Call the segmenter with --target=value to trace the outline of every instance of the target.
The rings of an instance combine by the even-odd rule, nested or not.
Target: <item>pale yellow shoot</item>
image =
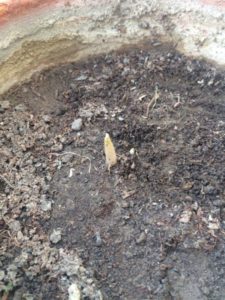
[[[106,160],[106,164],[108,168],[109,172],[111,170],[109,169],[117,163],[117,157],[115,149],[111,139],[108,133],[106,133],[104,140],[104,149]]]

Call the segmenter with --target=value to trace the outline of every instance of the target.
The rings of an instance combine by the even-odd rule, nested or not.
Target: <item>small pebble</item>
[[[10,108],[10,102],[6,100],[1,102],[0,103],[1,108],[5,110]]]
[[[21,230],[21,226],[19,221],[15,220],[13,221],[9,224],[10,231],[11,230],[15,232],[17,232]]]
[[[71,83],[70,86],[70,87],[72,90],[76,90],[77,86],[75,83]]]
[[[135,149],[133,148],[131,148],[129,152],[132,156],[133,155],[135,154]]]
[[[131,169],[134,170],[135,168],[135,163],[133,162],[131,166]]]
[[[81,299],[81,295],[80,290],[77,285],[78,284],[74,283],[70,285],[68,289],[68,292],[69,296],[68,300],[79,300]]]
[[[147,236],[145,232],[142,232],[138,238],[136,240],[137,245],[138,244],[142,244],[146,242]]]
[[[201,289],[204,295],[209,296],[211,291],[210,288],[205,285],[206,286],[201,287]],[[203,282],[204,282],[204,281],[203,280]]]
[[[20,242],[21,241],[24,239],[23,233],[20,231],[18,231],[17,234],[17,238]]]
[[[96,242],[96,246],[100,247],[102,244],[102,240],[99,232],[96,232],[95,236]]]
[[[54,145],[51,147],[51,150],[54,152],[59,152],[63,150],[63,144],[59,143]]]
[[[65,114],[67,110],[65,107],[58,107],[57,109],[56,107],[55,114],[57,116],[61,116]]]
[[[46,177],[47,181],[51,181],[52,180],[52,176],[49,174],[47,174]]]
[[[22,112],[27,110],[27,108],[24,104],[20,103],[22,104],[17,104],[19,105],[15,106],[15,110],[18,111]]]
[[[73,155],[71,154],[67,154],[62,157],[62,162],[64,163],[68,163],[73,159]]]
[[[122,122],[123,120],[124,122],[124,119],[121,115],[120,117],[119,115],[118,120]]]
[[[125,64],[129,64],[130,63],[130,59],[126,57],[123,59],[123,63]]]
[[[148,22],[143,20],[143,22],[142,20],[139,24],[139,27],[142,29],[149,29],[150,26]]]
[[[221,199],[217,199],[213,201],[213,205],[217,207],[221,207],[225,206],[225,202]]]
[[[43,119],[45,123],[50,123],[51,121],[51,117],[48,115],[43,115],[42,119]]]
[[[129,203],[126,201],[122,201],[121,203],[121,207],[124,208],[128,208],[129,207]]]
[[[24,300],[34,300],[34,297],[32,295],[28,294],[24,294],[23,297]]]
[[[53,230],[53,231],[50,236],[50,240],[53,244],[57,244],[60,240],[61,242],[61,230],[59,229],[57,230]]]
[[[215,194],[216,190],[214,186],[210,185],[208,185],[203,188],[203,192],[206,194],[211,195]]]
[[[42,199],[41,204],[40,206],[42,210],[46,212],[51,210],[52,206],[51,202],[46,200],[43,200]]]
[[[83,123],[81,118],[77,118],[79,119],[75,119],[72,124],[71,126],[72,130],[79,131],[81,130]]]

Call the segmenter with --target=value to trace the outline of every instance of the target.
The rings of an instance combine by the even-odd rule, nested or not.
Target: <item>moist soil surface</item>
[[[225,299],[225,249],[224,245],[225,209],[224,183],[225,179],[225,73],[209,63],[184,57],[169,46],[155,44],[155,48],[145,45],[138,48],[130,48],[45,71],[32,77],[30,81],[13,88],[1,97],[0,132],[1,140],[0,191],[1,203],[0,236],[1,242],[0,265],[0,286],[2,299],[114,299],[178,299],[188,300]],[[108,171],[103,149],[104,136],[108,132],[117,152],[117,164]]]

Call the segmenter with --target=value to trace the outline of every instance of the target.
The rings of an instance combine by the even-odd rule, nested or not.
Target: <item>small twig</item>
[[[89,162],[89,167],[88,171],[90,174],[91,170],[91,165],[92,167],[91,163],[91,159],[89,157],[78,154],[74,152],[65,152],[61,153],[49,153],[49,154],[58,156],[69,155],[73,155],[78,157],[87,159]]]
[[[180,106],[181,103],[180,98],[180,94],[178,94],[177,97],[177,102],[175,103],[173,107],[176,108],[179,106]]]
[[[160,94],[158,92],[158,88],[156,85],[154,94],[153,96],[149,102],[148,107],[147,105],[147,110],[145,118],[148,118],[149,112],[151,107],[152,109],[154,108],[156,104],[158,99],[159,99]]]
[[[4,229],[0,231],[0,236],[3,240],[3,238],[7,238],[9,237],[5,234],[8,233],[9,234],[7,230]]]
[[[126,91],[122,97],[121,101],[123,102],[127,102],[128,97]]]
[[[131,190],[133,191],[123,191],[122,194],[122,199],[127,199],[129,197],[134,195],[137,191],[135,190]]]
[[[0,177],[7,185],[13,189],[15,189],[15,185],[14,187],[3,175],[0,175]]]
[[[42,95],[32,87],[31,88],[31,89],[33,93],[33,94],[42,99],[46,101],[47,101],[46,97],[43,95]]]

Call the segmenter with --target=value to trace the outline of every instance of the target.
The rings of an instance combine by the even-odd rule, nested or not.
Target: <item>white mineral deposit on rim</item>
[[[225,51],[224,47],[225,33],[223,29],[224,21],[224,7],[221,1],[213,0],[209,1],[197,0],[188,0],[184,1],[174,0],[161,0],[155,1],[145,0],[136,2],[131,0],[120,1],[106,0],[90,1],[79,0],[69,1],[70,5],[64,0],[55,1],[25,0],[16,1],[4,0],[4,3],[16,3],[12,16],[8,21],[3,23],[0,29],[0,59],[2,63],[0,67],[0,92],[5,91],[14,84],[28,78],[36,71],[51,65],[84,59],[91,55],[115,50],[126,44],[136,44],[145,39],[149,41],[152,39],[152,45],[157,46],[163,41],[173,42],[179,50],[189,55],[206,58],[223,65],[225,64]],[[82,73],[73,79],[78,83],[86,80],[86,74]],[[45,9],[36,10],[35,5],[39,2],[46,2]],[[23,17],[24,3],[30,3],[25,19]],[[114,22],[122,25],[114,27]],[[21,18],[17,17],[21,12]],[[104,39],[99,38],[101,35]]]

